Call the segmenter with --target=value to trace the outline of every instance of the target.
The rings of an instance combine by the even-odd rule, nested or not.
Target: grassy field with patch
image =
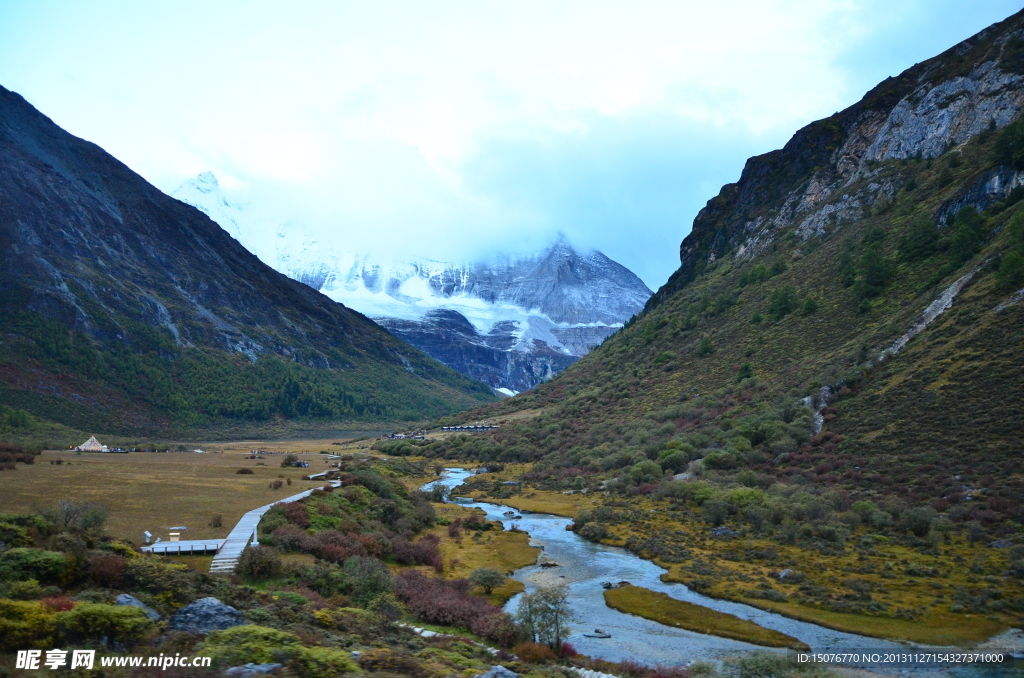
[[[492,568],[509,575],[515,570],[535,563],[541,550],[529,545],[530,536],[524,532],[507,530],[499,532],[492,530],[482,532],[478,539],[470,532],[465,532],[458,538],[449,537],[447,526],[438,526],[429,531],[441,538],[440,548],[447,569],[445,574],[449,578],[467,577],[476,568]],[[439,516],[449,520],[474,518],[483,519],[483,511],[449,504],[434,504]],[[493,590],[489,598],[495,604],[502,605],[525,588],[521,582],[508,578],[503,586]]]
[[[685,511],[656,510],[656,502],[637,498],[624,507],[617,507],[618,516],[605,543],[625,547],[667,569],[661,580],[682,583],[711,597],[734,600],[830,628],[867,636],[934,644],[967,644],[980,642],[1015,625],[1011,609],[1007,613],[950,612],[951,604],[971,604],[967,596],[999,585],[1010,600],[1021,594],[1021,582],[1009,577],[983,574],[1007,569],[1007,553],[980,545],[970,546],[964,537],[952,536],[934,554],[888,542],[865,532],[854,535],[846,549],[835,553],[812,552],[798,546],[782,544],[753,533],[724,539],[709,536],[710,526],[698,516]],[[845,612],[832,608],[845,601],[869,605],[876,600],[887,609],[871,614]],[[800,573],[799,581],[779,581],[778,572],[788,568]]]
[[[322,484],[322,481],[304,481],[302,476],[329,468],[322,454],[299,454],[300,458],[309,461],[310,468],[280,468],[281,456],[267,454],[263,460],[246,460],[248,443],[223,446],[223,454],[199,454],[188,452],[110,454],[44,451],[32,465],[18,465],[17,470],[3,472],[4,491],[0,495],[0,512],[28,512],[51,505],[62,499],[93,502],[105,506],[110,512],[106,530],[112,536],[142,543],[144,529],[167,541],[170,527],[187,526],[183,539],[223,538],[246,511]],[[222,527],[209,527],[212,516],[222,515]],[[275,479],[286,482],[278,491],[268,487]],[[300,447],[298,442],[281,444],[282,450]],[[253,475],[240,475],[235,472],[243,468],[252,469]],[[318,446],[305,444],[306,449],[315,450]]]
[[[809,646],[794,638],[729,614],[720,612],[694,604],[672,598],[666,594],[635,586],[626,586],[605,591],[604,596],[607,605],[621,612],[632,614],[667,625],[709,635],[723,637],[768,647],[781,647],[809,651]]]

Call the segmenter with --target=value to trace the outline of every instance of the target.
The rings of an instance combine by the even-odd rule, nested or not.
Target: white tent
[[[108,450],[107,446],[98,442],[94,435],[84,443],[75,448],[80,451],[107,452]]]

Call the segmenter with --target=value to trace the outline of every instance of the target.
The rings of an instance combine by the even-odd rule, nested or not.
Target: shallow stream
[[[483,509],[489,520],[500,520],[507,530],[514,523],[531,536],[531,543],[543,549],[543,559],[557,562],[560,567],[546,568],[534,565],[519,569],[511,576],[525,584],[529,593],[539,586],[568,585],[575,620],[569,642],[583,654],[612,661],[631,659],[648,664],[683,665],[698,661],[716,660],[754,650],[767,649],[742,642],[678,629],[617,611],[605,605],[601,583],[625,581],[712,609],[734,615],[801,640],[817,652],[907,652],[910,647],[898,643],[839,632],[739,603],[710,598],[690,590],[685,585],[664,583],[660,577],[666,570],[621,548],[590,542],[565,529],[571,519],[547,514],[526,513],[498,504],[475,502],[462,505]],[[941,671],[935,669],[883,668],[872,666],[870,670],[901,675],[946,675],[969,676],[1022,675],[997,669],[998,673],[964,669]],[[449,468],[442,478],[423,487],[427,492],[436,484],[454,488],[472,473],[461,468]],[[586,638],[583,634],[593,632],[596,627],[612,635],[607,639]],[[518,603],[518,595],[505,604],[506,611],[514,613]],[[514,519],[505,515],[508,510],[523,517]]]

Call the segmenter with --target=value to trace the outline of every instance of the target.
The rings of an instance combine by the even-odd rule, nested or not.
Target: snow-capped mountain
[[[641,309],[652,293],[635,274],[598,251],[580,254],[563,237],[537,254],[484,262],[445,262],[426,259],[389,261],[341,249],[333,243],[309,236],[296,224],[274,225],[259,220],[248,206],[227,201],[212,173],[206,172],[182,185],[171,195],[202,210],[247,248],[275,269],[376,320],[391,332],[436,359],[507,394],[528,390],[579,359]]]

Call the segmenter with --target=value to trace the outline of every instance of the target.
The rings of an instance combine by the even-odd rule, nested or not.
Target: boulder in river
[[[245,623],[240,612],[236,609],[225,604],[215,597],[207,597],[193,602],[182,608],[172,617],[169,625],[172,629],[202,634],[206,634],[214,630],[221,630],[240,625]]]

